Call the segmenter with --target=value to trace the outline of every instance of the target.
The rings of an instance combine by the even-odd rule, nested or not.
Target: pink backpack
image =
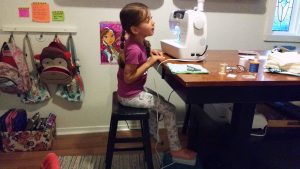
[[[26,58],[24,56],[22,51],[16,45],[14,41],[12,36],[11,35],[9,42],[10,43],[4,42],[0,53],[0,91],[13,94],[20,94],[30,90],[31,86],[31,84],[29,76],[28,66],[26,62]]]

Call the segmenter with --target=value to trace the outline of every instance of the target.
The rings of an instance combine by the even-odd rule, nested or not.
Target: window
[[[298,0],[270,0],[268,1],[267,10],[267,22],[265,36],[265,41],[271,41],[292,42],[300,42],[300,18],[299,20],[300,14],[300,1]]]
[[[290,25],[293,8],[293,0],[287,1],[289,0],[277,0],[273,22],[272,31],[285,31],[285,32],[289,31],[289,27]]]

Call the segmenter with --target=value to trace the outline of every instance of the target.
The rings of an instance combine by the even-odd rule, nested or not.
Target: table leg
[[[234,160],[233,164],[234,168],[241,169],[251,168],[250,167],[251,154],[250,141],[250,134],[254,117],[255,107],[256,104],[252,103],[235,103],[233,107],[233,111],[231,123],[233,134],[232,145],[231,145],[233,152],[233,156]]]
[[[244,169],[250,169],[251,151],[249,144],[250,135],[255,108],[255,104],[237,103],[234,105],[231,126],[232,129],[229,135],[223,135],[221,131],[218,134],[219,130],[224,129],[213,125],[213,123],[209,122],[202,109],[198,106],[192,104],[190,108],[191,115],[190,116],[190,124],[188,127],[188,143],[187,147],[198,152],[205,159],[209,160],[205,162],[208,167],[212,165],[217,168]],[[205,138],[205,135],[211,136],[213,138]],[[215,131],[217,132],[214,134],[209,133]],[[226,133],[226,130],[222,131]],[[214,140],[216,139],[222,139],[220,140]]]
[[[182,129],[182,134],[186,134],[187,132],[187,128],[189,123],[191,111],[191,104],[187,104],[186,107],[186,112],[184,122]]]

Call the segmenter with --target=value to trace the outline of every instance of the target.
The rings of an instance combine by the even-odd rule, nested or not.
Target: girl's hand
[[[152,49],[151,52],[152,55],[162,55],[162,52],[160,52],[154,49]]]
[[[151,55],[152,53],[151,57],[155,57],[157,60],[154,60],[157,61],[158,60],[161,61],[165,60],[165,57],[164,57],[162,52],[158,51],[153,49],[152,51],[151,49]]]
[[[156,55],[154,54],[152,54],[150,58],[148,60],[149,64],[150,63],[149,67],[153,65],[154,64],[156,63],[154,62],[160,61],[164,61],[165,59],[165,58],[161,52],[157,53]]]

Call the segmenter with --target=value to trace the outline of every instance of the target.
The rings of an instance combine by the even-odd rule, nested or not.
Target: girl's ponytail
[[[147,57],[151,57],[151,45],[149,41],[147,40],[145,40],[144,43],[144,45],[146,49]]]
[[[122,49],[124,49],[125,37],[125,30],[122,30],[121,38],[121,42],[120,47]]]
[[[121,42],[120,47],[122,49],[118,58],[118,64],[120,68],[124,68],[125,66],[125,57],[124,53],[125,41],[125,30],[122,30],[121,39],[120,38]]]

